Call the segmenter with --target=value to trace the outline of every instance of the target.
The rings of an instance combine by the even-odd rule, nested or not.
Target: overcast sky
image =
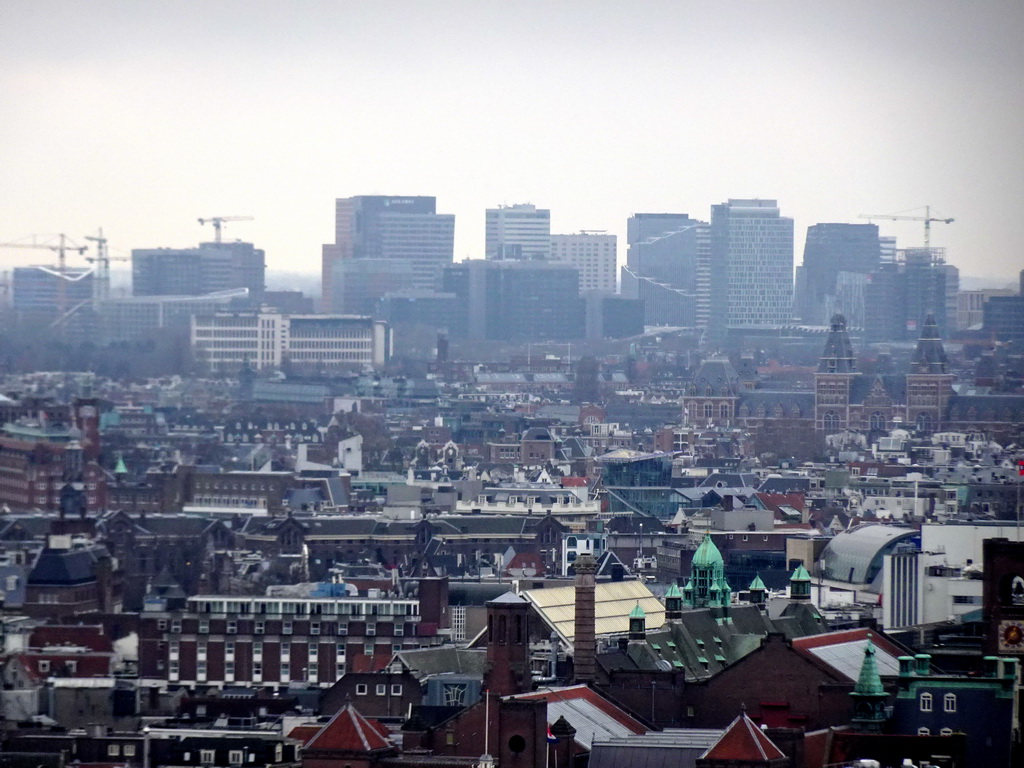
[[[318,272],[321,243],[333,241],[333,199],[357,194],[436,195],[439,212],[456,214],[456,258],[482,257],[484,209],[500,203],[532,202],[551,209],[554,233],[600,228],[619,234],[623,260],[625,219],[636,211],[679,211],[706,218],[712,205],[731,197],[775,198],[796,223],[796,263],[801,261],[806,226],[822,221],[856,221],[860,213],[893,213],[927,205],[956,223],[933,225],[933,240],[964,273],[1009,283],[1024,266],[1020,211],[1024,187],[1024,2],[953,2],[515,2],[140,2],[0,0],[0,241],[63,231],[79,239],[102,225],[116,254],[140,247],[186,247],[211,236],[196,223],[197,216],[252,215],[226,231],[266,249],[270,268]],[[922,225],[879,222],[883,233],[899,235],[901,245],[921,245]],[[2,250],[5,265],[37,260],[35,252]]]

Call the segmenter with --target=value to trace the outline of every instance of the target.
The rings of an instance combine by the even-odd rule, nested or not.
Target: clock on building
[[[1024,621],[1020,620],[1003,620],[999,625],[998,647],[1000,652],[1015,653],[1024,653]]]

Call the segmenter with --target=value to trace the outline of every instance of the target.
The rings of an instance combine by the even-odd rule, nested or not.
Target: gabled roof
[[[306,745],[305,752],[335,752],[349,754],[366,754],[394,750],[393,746],[388,740],[386,731],[379,723],[369,720],[360,714],[349,701],[339,711]]]
[[[645,609],[648,629],[656,629],[662,626],[665,620],[664,606],[645,584],[637,580],[600,583],[595,586],[595,631],[598,636],[628,632],[629,624],[628,616],[638,602]],[[569,644],[575,641],[575,586],[560,587],[529,590],[522,594],[533,606],[544,622]]]
[[[870,641],[873,647],[873,665],[879,674],[885,676],[896,676],[899,672],[898,657],[908,653],[889,639],[866,628],[855,629],[796,638],[792,642],[793,649],[807,656],[811,656],[824,663],[851,681],[858,680],[864,658],[865,648]]]
[[[730,725],[720,739],[700,757],[705,760],[728,760],[758,762],[764,762],[786,758],[784,754],[760,729],[745,713],[741,713]]]
[[[648,731],[641,723],[585,685],[542,689],[533,693],[511,697],[517,700],[535,700],[542,699],[547,702],[547,720],[550,726],[562,716],[576,729],[574,740],[589,750],[595,739],[605,739],[643,733]]]

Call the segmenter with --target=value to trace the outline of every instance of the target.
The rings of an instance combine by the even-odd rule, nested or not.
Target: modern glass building
[[[676,513],[682,499],[672,485],[672,453],[643,453],[625,449],[620,449],[596,458],[602,470],[602,483],[608,495],[610,514],[615,515],[642,514],[665,520],[672,518]]]
[[[885,555],[893,553],[904,548],[920,549],[920,532],[915,529],[892,525],[868,524],[860,525],[840,533],[829,542],[822,554],[822,574],[825,579],[859,585],[880,588]]]
[[[710,329],[713,340],[724,341],[728,328],[750,328],[778,326],[791,322],[793,299],[793,219],[782,217],[776,201],[767,199],[731,199],[726,203],[713,206],[710,231]]]

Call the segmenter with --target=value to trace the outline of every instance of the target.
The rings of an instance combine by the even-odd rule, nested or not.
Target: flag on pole
[[[549,725],[547,729],[546,735],[546,739],[548,744],[552,744],[557,743],[558,739],[552,733]]]
[[[1017,465],[1018,463],[1018,472],[1019,476],[1024,476],[1024,460],[1018,460]]]

